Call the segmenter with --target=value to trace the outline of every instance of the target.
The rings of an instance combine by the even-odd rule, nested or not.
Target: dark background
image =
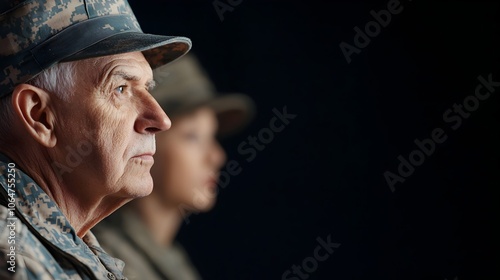
[[[500,4],[493,2],[446,2],[400,1],[404,11],[391,17],[391,22],[347,63],[339,46],[342,41],[353,45],[355,25],[362,29],[372,19],[371,10],[387,9],[387,1],[357,2],[305,1],[243,1],[220,19],[212,1],[129,0],[144,31],[150,33],[187,36],[193,40],[193,50],[221,92],[243,92],[253,97],[259,111],[253,123],[241,133],[223,142],[229,158],[238,161],[243,170],[218,194],[218,203],[212,212],[189,216],[178,237],[202,275],[206,279],[302,279],[296,275],[282,278],[284,272],[313,254],[319,238],[342,244],[306,279],[500,279],[499,216],[500,131],[498,110],[500,87],[454,131],[443,119],[444,112],[474,93],[480,75],[500,82]],[[434,128],[442,128],[448,137],[403,183],[397,183],[393,193],[384,177],[385,170],[398,174],[399,154],[406,158],[416,147],[413,140],[429,138]],[[268,126],[275,108],[281,111],[284,106],[297,117],[250,161],[238,151],[238,145]]]

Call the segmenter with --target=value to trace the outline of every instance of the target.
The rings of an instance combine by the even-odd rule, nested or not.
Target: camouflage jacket
[[[197,280],[202,279],[181,245],[176,242],[171,246],[167,248],[155,242],[152,234],[141,220],[137,212],[127,206],[120,208],[120,209],[98,224],[93,230],[100,242],[103,248],[112,255],[124,260],[126,264],[124,271],[124,275],[131,280],[167,280],[165,279]]]
[[[122,274],[124,263],[120,260],[110,257],[100,246],[94,236],[90,231],[81,240],[77,235],[74,229],[53,200],[27,175],[5,156],[0,153],[0,279],[105,279],[124,279]]]

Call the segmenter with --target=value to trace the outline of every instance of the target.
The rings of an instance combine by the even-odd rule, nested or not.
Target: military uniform
[[[176,280],[192,280],[201,279],[197,271],[190,261],[188,256],[180,244],[176,243],[167,248],[156,243],[153,238],[151,233],[137,215],[136,211],[123,207],[101,222],[93,229],[94,232],[99,239],[103,247],[110,254],[124,260],[126,263],[124,274],[129,280],[163,280],[167,279]]]
[[[13,165],[11,161],[0,153],[0,279],[98,279],[126,279],[122,274],[124,263],[120,260],[110,257],[100,246],[93,234],[89,231],[82,239],[78,237],[74,229],[53,200],[25,173]]]

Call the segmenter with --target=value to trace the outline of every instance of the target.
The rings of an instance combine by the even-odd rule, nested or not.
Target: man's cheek
[[[102,140],[106,141],[106,145],[111,147],[115,150],[119,150],[124,144],[126,140],[126,135],[129,134],[131,129],[133,129],[133,123],[127,125],[126,119],[118,112],[115,111],[117,110],[107,109],[112,112],[105,112],[101,113],[99,117],[101,126],[100,132]]]

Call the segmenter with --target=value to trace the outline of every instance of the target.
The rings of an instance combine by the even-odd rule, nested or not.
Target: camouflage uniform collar
[[[64,256],[85,266],[87,271],[91,271],[97,279],[102,279],[102,277],[109,277],[109,272],[121,278],[124,264],[121,260],[113,258],[106,254],[91,231],[82,239],[77,236],[76,232],[57,205],[43,190],[36,182],[15,166],[16,177],[15,188],[15,202],[17,210],[22,214],[21,218],[33,234],[39,238],[43,238],[45,242],[41,242],[50,246]],[[8,164],[13,162],[8,157],[0,153],[0,191],[5,196],[7,192],[7,174]]]
[[[188,255],[185,251],[181,244],[175,241],[169,246],[165,247],[155,242],[151,232],[144,223],[137,212],[130,207],[126,206],[118,210],[103,221],[103,224],[109,223],[109,227],[120,228],[121,233],[136,250],[136,252],[129,252],[133,255],[139,252],[143,255],[138,257],[146,258],[158,274],[158,279],[202,279],[195,267],[192,265]],[[107,244],[103,243],[105,249]],[[95,233],[99,236],[99,232]]]

